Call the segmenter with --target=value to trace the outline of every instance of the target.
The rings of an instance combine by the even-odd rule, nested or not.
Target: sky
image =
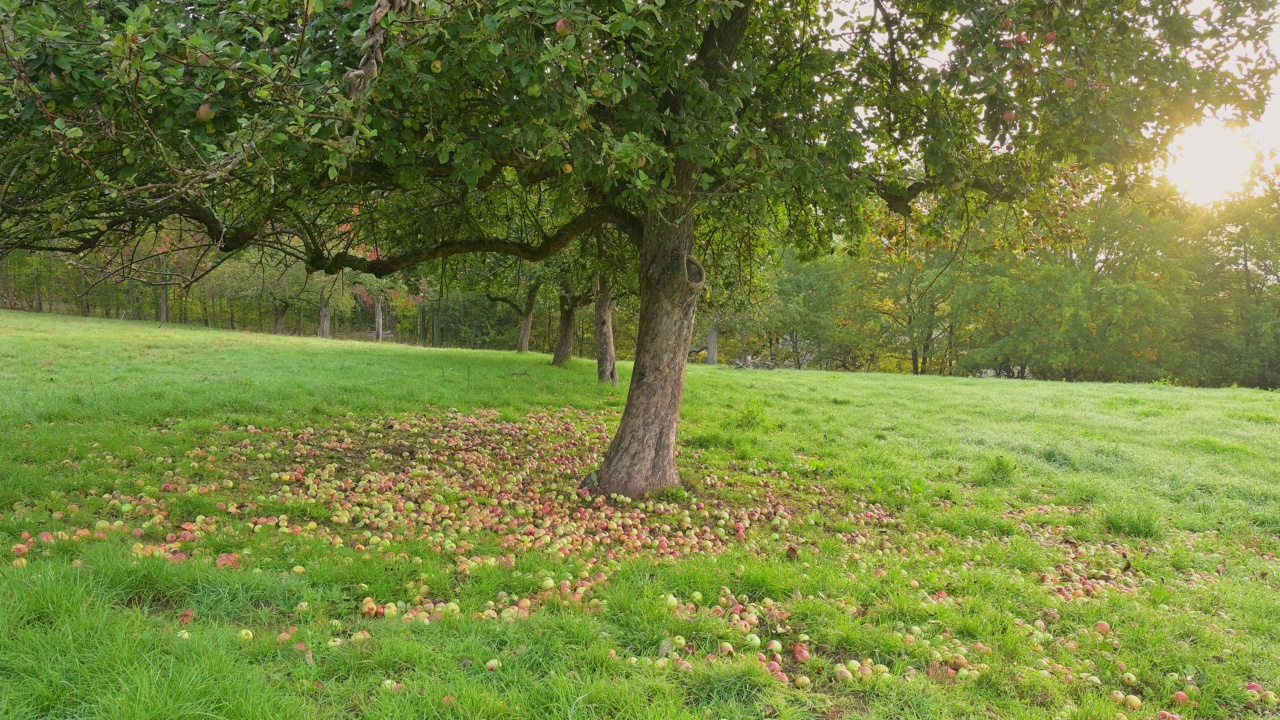
[[[1170,162],[1166,169],[1166,177],[1178,187],[1190,202],[1207,205],[1222,199],[1241,188],[1258,153],[1280,152],[1280,76],[1272,83],[1272,94],[1267,111],[1262,118],[1245,128],[1227,129],[1221,121],[1211,118],[1185,132],[1172,145]],[[1271,46],[1280,53],[1280,27],[1271,37]]]

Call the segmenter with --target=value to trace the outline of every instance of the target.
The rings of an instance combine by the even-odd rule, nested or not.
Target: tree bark
[[[602,272],[597,278],[595,284],[595,336],[598,382],[619,385],[619,380],[616,364],[616,354],[612,318],[611,278]]]
[[[537,297],[541,286],[541,282],[532,282],[527,288],[523,306],[517,308],[521,314],[520,332],[517,352],[528,352],[530,342]]]
[[[530,343],[534,313],[532,308],[522,315],[520,324],[518,345],[517,352],[520,353],[528,352]]]
[[[559,322],[558,335],[552,362],[553,366],[560,366],[568,362],[573,356],[575,328],[575,320],[577,304],[571,295],[561,292],[559,298]]]
[[[288,312],[290,305],[286,303],[279,306],[273,330],[274,334],[283,334]]]
[[[169,318],[169,286],[166,284],[161,286],[161,292],[159,302],[158,321],[162,324],[167,323]]]
[[[718,326],[714,315],[710,321],[707,336],[706,346],[707,358],[706,362],[709,366],[718,364]]]
[[[691,256],[694,238],[692,204],[688,202],[646,212],[639,247],[639,283],[640,313],[634,366],[625,409],[617,432],[607,452],[598,476],[600,491],[635,497],[679,484],[680,479],[676,463],[677,433],[687,359],[698,298],[705,280],[703,267]]]
[[[383,339],[383,307],[382,298],[379,294],[375,299],[374,307],[375,311],[375,319],[374,338],[375,342],[381,342]]]
[[[331,306],[326,302],[321,305],[318,326],[318,336],[322,338],[327,338],[331,337]]]
[[[86,273],[81,271],[79,277],[79,294],[81,315],[87,317],[92,316],[88,291],[88,285]]]

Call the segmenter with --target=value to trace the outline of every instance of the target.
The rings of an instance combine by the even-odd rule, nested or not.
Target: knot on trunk
[[[705,283],[705,270],[701,264],[691,255],[686,255],[684,260],[685,276],[686,281],[695,289],[701,289]]]

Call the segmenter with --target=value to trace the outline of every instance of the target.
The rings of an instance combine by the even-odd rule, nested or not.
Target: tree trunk
[[[159,302],[158,320],[162,324],[167,323],[169,318],[169,286],[166,284],[161,286],[161,292]]]
[[[532,307],[521,316],[517,353],[521,353],[528,352],[530,342],[534,313]]]
[[[236,330],[235,307],[233,299],[228,298],[227,302],[229,315],[229,324],[232,331]]]
[[[637,497],[680,483],[676,462],[677,434],[687,358],[691,340],[698,297],[705,280],[703,267],[691,256],[694,238],[694,222],[691,203],[646,211],[639,251],[640,259],[639,285],[640,311],[633,373],[622,419],[599,472],[599,487],[602,492]]]
[[[424,300],[417,304],[416,340],[419,345],[427,346],[428,328],[428,319],[427,302]]]
[[[559,303],[559,320],[558,337],[553,356],[552,365],[560,366],[568,362],[573,355],[575,327],[576,305],[575,299],[571,295],[561,292]]]
[[[383,338],[383,303],[380,295],[375,298],[374,308],[375,310],[375,319],[374,338],[375,342],[381,342]]]
[[[709,366],[718,364],[718,326],[715,318],[712,316],[708,329],[706,345],[707,358],[706,362]]]
[[[612,318],[611,278],[602,273],[597,278],[595,284],[595,336],[598,382],[619,385],[619,380],[616,365],[616,354]]]
[[[289,308],[291,307],[286,303],[281,305],[278,310],[274,326],[274,334],[283,334]]]
[[[537,298],[541,286],[540,282],[529,283],[523,305],[518,308],[521,313],[520,331],[517,352],[522,353],[528,351],[530,343]]]
[[[37,266],[34,270],[33,280],[34,294],[34,310],[38,313],[43,312],[43,304],[40,289],[40,276],[39,269]]]
[[[318,336],[322,338],[329,338],[331,335],[331,309],[329,303],[325,302],[321,305],[318,324]]]
[[[79,278],[79,294],[81,315],[85,317],[91,316],[91,310],[88,292],[88,285],[86,273],[81,270]]]

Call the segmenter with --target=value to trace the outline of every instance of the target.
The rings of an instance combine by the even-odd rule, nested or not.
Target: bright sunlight
[[[1188,200],[1197,204],[1206,205],[1222,200],[1242,188],[1259,149],[1247,131],[1227,127],[1220,121],[1211,119],[1181,134],[1171,150],[1171,161],[1166,171],[1167,178],[1179,188]]]
[[[1219,201],[1243,188],[1255,159],[1259,156],[1280,151],[1280,111],[1273,100],[1262,119],[1243,128],[1228,128],[1223,121],[1210,118],[1179,136],[1170,149],[1170,159],[1165,175],[1193,204],[1208,205]],[[1280,31],[1272,36],[1271,44],[1274,50],[1280,51]],[[1273,97],[1280,88],[1279,79],[1273,82]]]

